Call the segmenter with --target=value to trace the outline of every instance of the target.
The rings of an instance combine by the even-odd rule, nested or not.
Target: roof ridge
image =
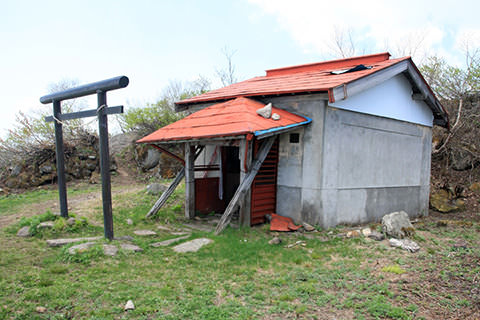
[[[272,69],[266,70],[266,77],[292,74],[297,73],[301,73],[311,71],[317,71],[330,70],[340,68],[344,68],[350,66],[354,66],[358,64],[366,64],[384,61],[389,60],[390,54],[389,52],[382,52],[384,53],[373,54],[332,60],[313,63],[297,65],[286,67]]]

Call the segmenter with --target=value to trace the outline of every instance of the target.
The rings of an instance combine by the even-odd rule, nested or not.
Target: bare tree
[[[237,82],[237,78],[235,74],[235,66],[233,63],[233,57],[236,52],[236,49],[235,51],[231,50],[226,46],[222,49],[222,52],[227,61],[227,64],[225,68],[221,69],[216,69],[216,73],[223,85],[224,86],[230,85]]]
[[[355,56],[356,52],[356,47],[353,34],[353,29],[350,27],[343,28],[345,27],[334,26],[334,31],[331,42],[328,46],[334,55],[338,57],[345,58]]]

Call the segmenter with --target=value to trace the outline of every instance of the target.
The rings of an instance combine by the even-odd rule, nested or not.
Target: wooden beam
[[[216,227],[215,234],[219,235],[218,234],[223,231],[226,226],[230,223],[231,217],[238,204],[250,188],[253,181],[261,166],[268,154],[277,136],[273,136],[264,141],[260,147],[258,151],[257,157],[254,161],[252,167],[243,180],[240,184]]]
[[[145,218],[148,218],[155,215],[164,205],[168,199],[173,193],[176,188],[180,183],[185,176],[185,168],[184,166],[178,173],[174,180],[168,188],[167,188],[147,214]],[[205,147],[201,146],[197,148],[195,155],[195,161],[201,152],[204,148]]]
[[[246,139],[241,141],[239,154],[240,160],[240,183],[245,179],[251,166],[252,162],[252,152],[253,140],[248,140]],[[245,226],[250,226],[251,222],[251,192],[246,192],[241,202],[240,211],[240,225]]]
[[[144,218],[148,218],[155,215],[160,210],[177,187],[185,176],[185,168],[182,168],[178,173],[174,180],[167,189],[168,190],[165,190],[157,201]]]
[[[150,144],[150,146],[151,146],[173,158],[180,162],[185,166],[185,160],[181,158],[173,153],[169,151],[164,148],[161,147],[154,144]]]
[[[189,143],[185,143],[185,204],[185,214],[186,218],[193,219],[195,215],[195,174],[194,170],[195,154],[195,147]]]
[[[98,109],[91,109],[93,110],[88,110],[70,113],[57,115],[56,118],[61,121],[90,117],[97,116],[98,112]],[[112,114],[118,114],[123,113],[123,106],[112,106],[114,107],[109,107],[105,108],[105,114],[109,115]],[[52,116],[47,116],[43,119],[47,122],[52,122],[54,121],[54,117]]]

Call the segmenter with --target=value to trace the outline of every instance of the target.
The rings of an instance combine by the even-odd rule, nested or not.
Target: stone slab
[[[190,235],[186,235],[181,237],[170,239],[159,242],[154,243],[150,244],[150,246],[155,247],[167,246],[182,240],[186,239],[190,237]]]
[[[60,239],[54,239],[48,240],[46,241],[48,246],[52,247],[56,247],[65,245],[78,242],[87,241],[94,241],[102,239],[103,238],[99,236],[97,237],[86,237],[80,238]]]
[[[173,248],[174,251],[180,253],[192,252],[196,252],[201,248],[206,245],[213,242],[213,240],[206,238],[198,238],[178,245],[174,247]]]

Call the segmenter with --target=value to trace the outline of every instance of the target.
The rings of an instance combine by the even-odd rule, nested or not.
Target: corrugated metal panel
[[[259,224],[265,222],[265,215],[268,214],[274,213],[276,209],[277,170],[278,168],[278,155],[279,143],[277,138],[254,180],[251,189],[251,225]],[[260,143],[256,139],[254,146],[254,156],[256,156]]]

